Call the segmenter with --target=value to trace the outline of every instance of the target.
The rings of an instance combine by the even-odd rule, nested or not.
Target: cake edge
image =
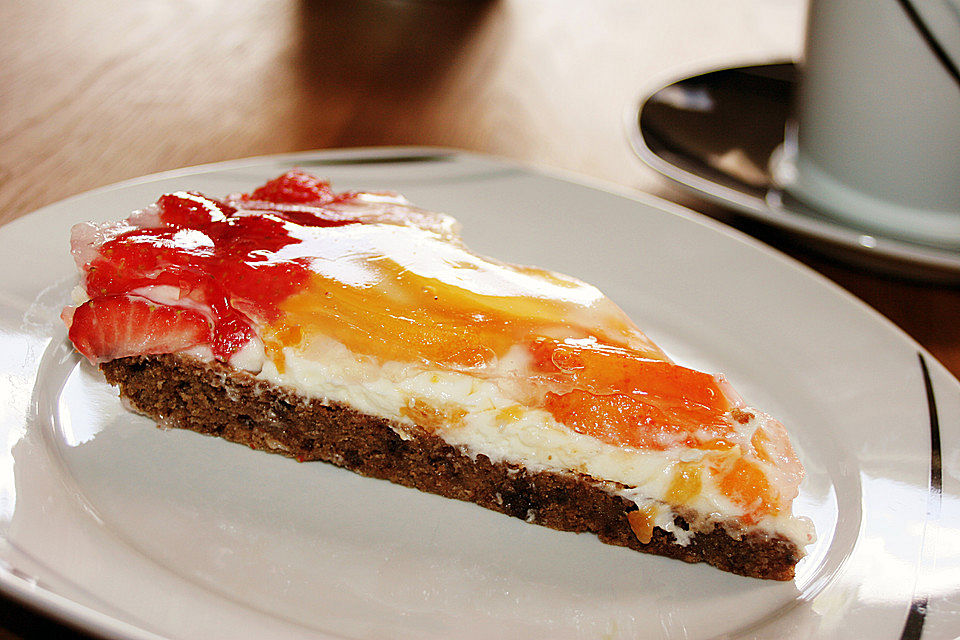
[[[448,444],[422,424],[419,434],[401,437],[386,419],[360,413],[348,407],[306,397],[217,362],[203,362],[187,356],[165,354],[122,358],[99,365],[109,383],[118,387],[127,407],[156,421],[160,427],[186,429],[302,461],[324,461],[369,476],[449,498],[471,502],[492,510],[561,531],[593,533],[605,543],[689,562],[705,562],[719,569],[744,576],[785,581],[794,579],[795,566],[804,553],[795,543],[781,536],[752,530],[736,535],[717,522],[710,531],[697,532],[686,546],[678,544],[673,534],[656,527],[648,544],[639,541],[626,516],[638,508],[634,502],[610,492],[588,477],[545,471],[532,471],[504,462],[493,463],[483,454],[472,456]],[[688,526],[679,515],[674,523],[686,530]]]

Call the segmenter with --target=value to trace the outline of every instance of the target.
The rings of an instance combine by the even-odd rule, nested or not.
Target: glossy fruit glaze
[[[94,363],[127,355],[171,352],[203,345],[224,362],[253,340],[262,340],[266,355],[282,372],[285,348],[302,348],[315,335],[334,338],[356,354],[386,361],[423,362],[439,369],[466,370],[483,377],[518,346],[527,352],[528,404],[545,409],[568,428],[616,446],[661,450],[683,447],[706,451],[706,465],[678,471],[669,490],[678,498],[699,492],[704,473],[754,519],[778,513],[783,502],[763,471],[772,465],[796,463],[785,434],[763,432],[746,443],[738,433],[735,416],[739,402],[716,377],[674,364],[608,299],[590,285],[550,271],[501,263],[473,254],[462,245],[443,216],[419,211],[388,197],[332,192],[328,183],[294,170],[249,193],[218,199],[187,191],[162,195],[146,217],[152,222],[116,228],[105,236],[92,259],[81,261],[88,301],[72,311],[71,340]],[[158,289],[175,299],[173,308],[154,303]],[[140,335],[130,335],[130,317],[136,317]]]

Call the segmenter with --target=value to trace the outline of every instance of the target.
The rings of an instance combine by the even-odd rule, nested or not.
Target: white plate
[[[958,516],[960,387],[945,369],[890,323],[807,269],[728,228],[658,200],[620,195],[492,159],[438,150],[380,149],[298,154],[241,161],[162,174],[91,192],[42,209],[0,229],[0,390],[6,401],[0,409],[0,587],[53,615],[108,636],[135,638],[341,637],[358,638],[698,638],[719,635],[765,637],[947,638],[960,633],[960,520]],[[571,273],[599,285],[683,363],[725,372],[743,394],[787,423],[808,472],[796,510],[814,519],[820,537],[790,583],[744,578],[601,544],[591,536],[556,532],[462,503],[360,477],[321,463],[301,464],[188,432],[161,430],[125,411],[96,371],[73,354],[57,316],[75,281],[67,230],[76,221],[116,219],[174,189],[193,189],[219,194],[249,189],[292,166],[303,166],[332,179],[337,189],[394,188],[424,207],[451,212],[463,222],[467,243],[480,252]]]

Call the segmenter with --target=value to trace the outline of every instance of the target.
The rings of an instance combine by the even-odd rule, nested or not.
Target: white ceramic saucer
[[[780,190],[770,170],[783,143],[798,78],[794,63],[773,63],[733,67],[661,82],[642,92],[638,107],[628,110],[627,125],[633,149],[647,164],[688,191],[766,225],[794,236],[797,240],[827,253],[886,273],[934,281],[960,282],[960,251],[931,244],[923,244],[888,231],[859,226],[820,211]]]

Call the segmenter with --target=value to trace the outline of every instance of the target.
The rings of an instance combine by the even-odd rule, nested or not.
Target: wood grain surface
[[[662,196],[732,223],[798,258],[868,303],[915,338],[955,374],[960,374],[960,289],[881,276],[816,253],[773,231],[745,222],[678,192],[636,158],[628,143],[625,124],[642,90],[663,80],[723,66],[796,58],[801,51],[805,3],[801,0],[488,0],[326,0],[142,0],[131,2],[108,0],[26,2],[0,0],[0,88],[0,223],[6,223],[41,206],[96,187],[153,172],[214,161],[299,150],[380,145],[435,145],[477,151],[553,167]],[[0,638],[82,637],[7,600],[0,602]]]

